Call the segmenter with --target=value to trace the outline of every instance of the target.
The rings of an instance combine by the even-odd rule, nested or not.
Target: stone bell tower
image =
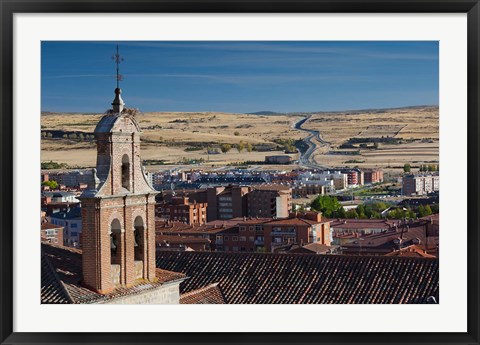
[[[107,293],[120,286],[130,286],[140,279],[151,281],[155,281],[155,228],[154,209],[156,192],[147,181],[144,173],[140,156],[140,128],[135,118],[128,109],[124,109],[124,103],[121,96],[121,90],[117,85],[113,107],[98,123],[94,132],[97,143],[97,158],[96,169],[93,169],[91,182],[80,198],[82,206],[82,244],[83,284],[89,288],[100,293]]]

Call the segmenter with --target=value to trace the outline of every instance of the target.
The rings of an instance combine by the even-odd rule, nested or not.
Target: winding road
[[[314,158],[313,153],[318,147],[316,143],[312,139],[317,140],[322,146],[331,144],[322,138],[320,133],[318,130],[314,130],[302,128],[302,126],[306,121],[310,119],[312,115],[308,115],[292,124],[292,128],[296,129],[301,131],[308,132],[308,136],[302,140],[307,144],[308,148],[304,153],[300,152],[299,165],[309,168],[318,169],[324,169],[328,168],[327,166],[318,164]]]

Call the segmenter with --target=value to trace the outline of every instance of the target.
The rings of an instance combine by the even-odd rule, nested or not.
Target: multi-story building
[[[383,182],[383,171],[379,169],[375,169],[373,170],[367,170],[363,172],[364,176],[364,183],[366,184],[370,184],[379,183]]]
[[[59,212],[51,214],[47,219],[49,218],[49,222],[57,226],[63,227],[63,244],[70,247],[81,247],[82,243],[81,239],[82,227],[82,223],[81,208],[77,207],[68,210],[67,212]]]
[[[402,194],[407,196],[414,195],[425,195],[430,193],[439,191],[439,174],[410,174],[406,175],[402,178]]]
[[[156,208],[156,216],[168,220],[184,222],[188,224],[204,224],[207,220],[207,204],[205,203],[190,202],[188,196],[176,196],[171,198],[171,202],[165,202],[157,203]]]
[[[275,184],[268,185],[256,185],[251,187],[251,189],[247,195],[248,209],[248,217],[287,217],[292,209],[292,189],[287,186]]]
[[[46,241],[46,242],[59,245],[63,245],[64,244],[63,237],[63,227],[61,226],[46,222],[41,223],[41,236],[42,240]]]
[[[304,198],[313,195],[324,195],[325,193],[325,186],[323,185],[313,184],[309,184],[303,185],[302,183],[302,185],[298,185],[293,187],[292,192],[293,197],[298,198]]]
[[[364,172],[358,169],[352,169],[343,171],[347,176],[347,182],[349,186],[359,186],[364,184],[365,183],[364,178]]]
[[[224,220],[240,217],[247,216],[247,195],[249,191],[249,187],[241,186],[228,186],[226,187],[212,187],[207,189],[207,221],[211,221],[219,219]]]
[[[65,171],[49,172],[47,176],[45,173],[42,176],[42,181],[45,181],[45,179],[56,181],[59,185],[63,185],[67,187],[76,187],[81,184],[88,184],[92,178],[92,174],[91,170],[75,170],[73,171]]]
[[[239,252],[272,252],[281,247],[293,244],[303,245],[314,242],[330,246],[331,241],[330,222],[322,219],[321,214],[314,212],[306,213],[292,213],[288,217],[280,219],[268,218],[256,218],[250,217],[236,218],[224,221],[218,220],[203,225],[191,226],[176,222],[166,222],[158,220],[156,226],[157,235],[172,235],[188,237],[206,238],[211,241],[210,251]]]

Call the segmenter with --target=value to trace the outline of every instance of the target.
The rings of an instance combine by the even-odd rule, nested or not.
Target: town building
[[[68,187],[76,187],[82,184],[87,184],[91,179],[91,170],[75,170],[73,171],[53,171],[46,173],[42,173],[42,181],[56,181],[60,185]]]
[[[46,204],[51,203],[79,203],[79,201],[76,194],[72,192],[62,191],[46,191],[42,192],[42,203]]]
[[[212,187],[207,189],[207,220],[211,221],[219,219],[224,220],[246,216],[248,211],[247,206],[247,195],[249,191],[249,188],[245,186],[229,186],[225,187]]]
[[[46,242],[54,244],[63,245],[63,227],[61,226],[46,222],[41,223],[41,237],[42,241],[46,241]]]
[[[363,171],[364,180],[364,184],[370,184],[379,183],[383,182],[383,171],[379,169],[375,169],[371,170],[367,170]]]
[[[292,210],[292,189],[287,186],[275,184],[270,184],[266,185],[253,185],[247,195],[247,199],[248,209],[247,216],[252,217],[279,217],[277,218],[287,217]]]
[[[292,197],[295,198],[306,198],[313,195],[324,195],[326,191],[325,192],[325,187],[324,185],[312,184],[303,184],[301,185],[295,185],[292,189]]]
[[[66,211],[62,212],[56,212],[47,217],[48,221],[52,224],[63,228],[63,245],[70,247],[78,248],[82,246],[82,222],[81,207],[73,207],[75,208],[70,208]]]
[[[322,219],[320,214],[316,212],[309,212],[305,213],[292,213],[286,218],[278,219],[270,217],[266,218],[244,217],[225,220],[216,220],[203,225],[194,226],[178,222],[166,222],[159,219],[156,223],[156,235],[169,235],[187,237],[205,238],[210,240],[210,251],[241,252],[273,252],[281,248],[294,244],[303,245],[315,242],[327,245],[331,244],[331,234],[329,221]]]
[[[403,176],[402,181],[402,194],[407,196],[416,195],[426,195],[430,193],[439,191],[439,174],[410,174]]]
[[[434,256],[438,256],[439,241],[438,224],[432,219],[421,219],[417,220],[407,220],[406,224],[397,220],[397,224],[386,231],[377,232],[364,235],[357,233],[341,235],[334,233],[334,243],[340,245],[339,252],[343,254],[354,255],[383,255],[400,250],[411,245],[415,245],[426,253]]]
[[[188,224],[204,224],[207,220],[207,204],[205,203],[190,202],[188,196],[175,196],[170,199],[170,202],[162,202],[156,204],[156,216],[168,220],[184,222]]]

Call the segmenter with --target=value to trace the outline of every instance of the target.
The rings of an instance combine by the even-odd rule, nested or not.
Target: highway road
[[[328,169],[328,166],[318,164],[312,155],[317,148],[317,144],[312,140],[315,139],[322,145],[329,145],[330,143],[323,139],[319,131],[315,130],[307,129],[301,127],[312,115],[308,115],[303,118],[292,125],[292,128],[298,130],[303,131],[308,133],[308,135],[303,141],[307,144],[308,148],[305,152],[300,154],[299,165],[304,167],[316,169]]]

